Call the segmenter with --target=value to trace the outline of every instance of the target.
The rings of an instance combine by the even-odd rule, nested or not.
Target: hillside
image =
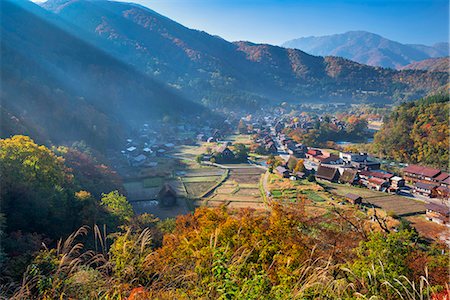
[[[445,94],[432,96],[412,102],[403,104],[395,109],[384,123],[381,129],[375,136],[373,148],[375,152],[382,156],[388,157],[400,161],[411,163],[418,163],[435,167],[445,170],[449,169],[449,131],[448,120],[450,104],[448,94]]]
[[[339,56],[361,63],[373,66],[387,67],[396,69],[407,65],[413,62],[420,61],[425,59],[446,56],[448,55],[448,43],[441,43],[431,46],[402,44],[385,38],[379,35],[363,31],[350,31],[345,33],[318,37],[305,37],[292,40],[283,43],[284,47],[300,49],[308,53],[315,55],[328,56],[326,55]]]
[[[271,201],[267,210],[261,210],[199,207],[194,212],[171,219],[160,220],[149,214],[134,215],[131,204],[117,191],[107,192],[113,186],[120,187],[109,167],[97,165],[94,157],[71,148],[59,148],[53,151],[24,136],[15,136],[7,139],[0,139],[0,193],[2,200],[0,219],[2,242],[0,246],[0,298],[5,299],[212,299],[357,299],[363,298],[401,299],[402,293],[433,299],[432,294],[446,288],[449,258],[446,246],[424,240],[404,219],[396,220],[386,215],[380,210],[371,214],[362,213],[360,206],[331,204],[327,208],[312,203],[304,193],[301,200]],[[94,190],[106,192],[99,196]]]
[[[407,69],[418,70],[424,70],[434,72],[449,72],[450,61],[450,57],[442,57],[438,58],[432,58],[421,61],[415,62],[407,65],[401,68],[403,70]]]
[[[88,38],[91,43],[159,81],[164,82],[177,89],[189,99],[209,105],[222,107],[249,108],[268,101],[330,100],[341,101],[379,101],[392,102],[392,97],[397,100],[417,98],[442,85],[447,81],[448,74],[414,71],[400,72],[364,66],[350,61],[332,57],[327,58],[312,56],[301,51],[268,45],[254,44],[247,42],[230,43],[219,37],[200,31],[189,29],[147,8],[134,4],[117,2],[76,0],[70,1],[50,0],[42,6],[56,13],[67,22],[66,29],[82,39]]]
[[[166,114],[180,113],[180,109],[185,113],[201,111],[200,107],[183,98],[156,81],[141,73],[97,48],[60,28],[61,20],[53,14],[27,1],[1,1],[1,36],[2,70],[1,83],[2,87],[1,100],[1,136],[21,133],[30,134],[39,142],[69,143],[78,140],[83,140],[97,147],[103,147],[114,144],[119,136],[141,120],[152,118],[161,118]]]

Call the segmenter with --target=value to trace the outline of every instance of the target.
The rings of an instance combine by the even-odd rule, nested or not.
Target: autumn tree
[[[296,164],[294,170],[294,172],[305,172],[306,169],[304,165],[304,161],[303,159],[299,159]]]
[[[102,195],[101,204],[106,207],[106,208],[112,215],[116,217],[122,222],[129,221],[133,215],[133,210],[131,204],[127,201],[126,197],[122,195],[117,191],[113,191],[109,193]]]

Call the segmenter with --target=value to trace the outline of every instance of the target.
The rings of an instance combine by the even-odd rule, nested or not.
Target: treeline
[[[373,147],[373,151],[381,157],[386,157],[405,162],[412,163],[418,163],[444,169],[448,169],[449,165],[449,94],[441,94],[423,98],[413,102],[403,103],[395,109],[385,121],[382,128],[375,136]]]
[[[356,142],[365,142],[370,136],[368,129],[368,124],[366,119],[353,116],[349,117],[345,122],[333,122],[329,116],[325,116],[322,120],[315,120],[314,122],[313,129],[305,130],[300,128],[294,129],[287,128],[283,131],[297,142],[316,147],[329,147],[331,142],[345,141]]]

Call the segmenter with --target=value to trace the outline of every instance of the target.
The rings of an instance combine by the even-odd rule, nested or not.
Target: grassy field
[[[144,188],[151,188],[160,187],[163,185],[164,179],[163,177],[153,177],[149,178],[146,178],[142,180],[142,184]]]
[[[367,197],[376,197],[381,195],[385,195],[387,194],[381,192],[370,190],[366,188],[361,188],[347,185],[343,184],[334,183],[323,181],[319,182],[329,191],[335,194],[339,195],[344,196],[349,193],[351,193],[356,194],[364,198]]]
[[[237,135],[232,135],[225,140],[227,140],[231,141],[233,144],[238,143],[244,144],[248,146],[248,145],[252,144],[252,136],[247,134],[235,134]]]
[[[315,202],[323,202],[327,201],[320,195],[316,192],[311,190],[306,190],[308,191],[304,191],[304,194],[306,194],[308,198]]]
[[[209,182],[214,182],[220,179],[220,176],[199,176],[195,177],[191,176],[192,177],[183,177],[182,180],[184,183]]]
[[[195,198],[199,197],[209,189],[214,186],[217,182],[193,182],[189,183],[183,183],[186,189],[189,198]]]

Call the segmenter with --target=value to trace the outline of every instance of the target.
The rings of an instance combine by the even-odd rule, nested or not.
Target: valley
[[[450,216],[450,123],[448,35],[444,28],[436,28],[448,3],[437,1],[431,5],[407,0],[381,5],[376,1],[282,1],[138,1],[124,2],[109,0],[2,0],[0,10],[0,299],[109,299],[113,300],[172,299],[335,299],[440,300],[450,296],[449,282]],[[363,30],[347,31],[354,28],[376,28],[388,36],[421,43],[401,43]],[[282,41],[305,33],[322,35],[295,39],[278,46]],[[339,28],[346,33],[324,35]],[[445,36],[445,42],[432,42]]]

